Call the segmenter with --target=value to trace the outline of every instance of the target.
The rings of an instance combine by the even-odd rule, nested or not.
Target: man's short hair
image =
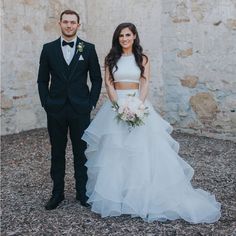
[[[66,10],[62,12],[60,16],[60,21],[62,21],[62,18],[64,14],[76,15],[77,19],[77,23],[81,22],[80,21],[80,18],[78,13],[72,10]]]

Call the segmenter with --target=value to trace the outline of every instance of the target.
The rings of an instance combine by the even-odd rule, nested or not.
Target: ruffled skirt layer
[[[88,169],[87,194],[92,211],[99,213],[102,217],[113,216],[118,216],[122,214],[129,214],[134,217],[138,216],[149,222],[156,220],[163,221],[168,220],[173,220],[181,218],[191,223],[211,223],[217,221],[220,217],[220,203],[218,203],[213,195],[201,189],[194,189],[190,183],[194,170],[178,155],[179,145],[170,135],[172,128],[169,123],[162,119],[160,115],[155,111],[150,103],[146,102],[149,107],[149,114],[145,119],[145,124],[135,128],[130,131],[125,123],[118,122],[115,118],[116,114],[112,109],[111,104],[108,100],[101,108],[92,122],[83,135],[83,139],[88,143],[88,147],[86,151],[87,161],[86,165]],[[124,96],[132,91],[123,90],[118,92],[118,96]]]

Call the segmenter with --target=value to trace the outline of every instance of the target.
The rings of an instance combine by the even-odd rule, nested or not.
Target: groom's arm
[[[91,45],[91,49],[89,59],[89,74],[91,83],[90,98],[90,102],[91,106],[95,107],[99,97],[101,89],[102,84],[102,80],[101,71],[97,55],[94,45]]]
[[[38,77],[37,81],[38,85],[38,89],[41,103],[43,107],[45,106],[47,97],[48,97],[49,93],[49,87],[48,89],[50,78],[50,71],[49,64],[45,47],[45,45],[44,45],[41,53],[39,65]]]

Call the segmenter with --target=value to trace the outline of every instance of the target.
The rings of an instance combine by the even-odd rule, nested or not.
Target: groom
[[[86,143],[81,138],[85,129],[87,128],[90,122],[90,112],[95,107],[100,94],[102,81],[100,67],[94,45],[84,41],[77,37],[77,31],[80,26],[80,17],[75,11],[67,10],[61,13],[60,18],[61,37],[54,41],[44,45],[41,53],[38,77],[38,87],[41,103],[47,114],[47,124],[51,147],[51,168],[50,172],[53,183],[52,196],[44,207],[48,210],[55,209],[64,198],[65,155],[68,131],[71,140],[74,160],[74,171],[76,194],[76,199],[80,201],[81,205],[87,207],[86,185],[87,179],[87,169],[85,165],[86,159],[84,152],[86,148]],[[91,89],[87,84],[87,77],[89,73],[91,84]]]

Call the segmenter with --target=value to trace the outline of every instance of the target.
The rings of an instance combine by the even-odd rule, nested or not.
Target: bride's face
[[[131,49],[132,49],[132,46],[134,42],[134,40],[136,37],[136,35],[132,33],[132,32],[128,27],[123,29],[122,29],[119,36],[119,42],[122,48],[126,50]]]

